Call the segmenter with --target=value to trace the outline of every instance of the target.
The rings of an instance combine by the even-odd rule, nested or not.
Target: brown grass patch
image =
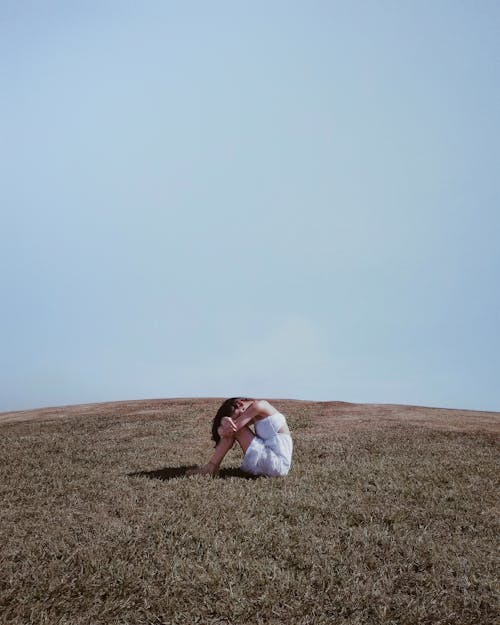
[[[206,459],[210,449],[207,432],[219,399],[180,399],[89,405],[1,415],[2,522],[0,532],[0,622],[8,624],[213,625],[350,623],[354,624],[485,625],[497,617],[496,591],[498,516],[497,486],[499,414],[411,407],[281,401],[273,402],[288,415],[295,442],[294,466],[288,478],[247,480],[239,474],[240,452],[231,452],[221,479],[185,478],[183,468]]]

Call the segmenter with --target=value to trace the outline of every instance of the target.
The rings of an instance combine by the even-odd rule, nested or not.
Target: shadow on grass
[[[149,479],[156,479],[164,481],[186,476],[187,471],[190,469],[195,468],[196,465],[189,465],[191,466],[169,467],[165,467],[161,469],[149,471],[140,471],[127,474],[130,477],[145,477]],[[244,472],[238,468],[224,468],[219,471],[217,478],[224,479],[234,477],[246,479],[257,479],[261,476],[255,476]]]

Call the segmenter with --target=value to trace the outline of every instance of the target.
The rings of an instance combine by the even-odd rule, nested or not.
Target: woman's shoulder
[[[269,416],[277,412],[277,409],[270,404],[270,402],[264,399],[259,399],[254,402],[255,408],[260,416]]]

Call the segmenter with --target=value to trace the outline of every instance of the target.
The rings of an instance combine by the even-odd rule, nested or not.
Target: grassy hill
[[[1,517],[0,530],[0,624],[226,625],[350,623],[354,624],[487,625],[497,618],[496,592],[498,517],[498,453],[500,414],[406,406],[272,400],[287,416],[294,440],[294,461],[289,477],[249,479],[238,470],[242,455],[236,448],[227,457],[219,478],[185,477],[185,468],[206,460],[211,451],[209,426],[221,398],[135,401],[75,406],[0,414]]]

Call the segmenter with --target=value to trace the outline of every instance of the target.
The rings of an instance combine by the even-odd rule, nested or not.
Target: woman
[[[290,470],[293,445],[289,429],[285,417],[266,400],[259,400],[238,397],[226,400],[220,407],[212,423],[212,438],[216,444],[215,450],[210,460],[207,464],[190,471],[190,474],[215,475],[224,457],[237,440],[244,453],[241,470],[255,475],[272,476],[286,476]],[[254,425],[255,433],[250,429],[249,425]]]

